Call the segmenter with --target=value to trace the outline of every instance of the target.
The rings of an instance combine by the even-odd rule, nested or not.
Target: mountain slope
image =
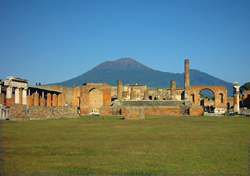
[[[55,85],[69,86],[76,85],[80,85],[87,82],[104,82],[112,86],[117,86],[117,80],[122,80],[123,85],[128,84],[134,84],[135,82],[139,82],[139,84],[145,84],[149,87],[170,87],[171,80],[176,80],[176,85],[180,87],[184,87],[184,73],[180,74],[181,73],[174,73],[157,71],[150,68],[130,58],[123,58],[115,61],[107,61],[98,65],[89,71],[81,75],[66,81],[58,83],[55,83]],[[200,71],[196,70],[190,69],[190,85],[219,85],[226,86],[228,91],[228,95],[232,96],[233,90],[233,84],[226,82],[215,77]]]

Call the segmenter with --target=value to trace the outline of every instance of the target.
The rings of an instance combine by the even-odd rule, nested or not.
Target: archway
[[[199,92],[199,101],[201,106],[203,106],[204,110],[204,112],[213,112],[213,111],[215,107],[215,95],[213,91],[207,88],[203,89]]]
[[[90,90],[89,93],[89,106],[90,112],[97,111],[99,111],[99,109],[102,105],[103,107],[103,92],[99,89],[94,88]]]

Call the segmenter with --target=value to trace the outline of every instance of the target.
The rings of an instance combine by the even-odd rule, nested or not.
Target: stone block
[[[113,107],[101,107],[99,110],[99,115],[102,116],[112,116],[113,114]]]
[[[125,116],[125,119],[128,120],[136,120],[145,119],[144,113],[144,109],[139,107],[125,107],[121,109],[122,115],[123,116]]]
[[[144,111],[145,116],[179,116],[180,114],[180,107],[146,107],[145,106]]]
[[[192,116],[203,116],[203,107],[201,106],[193,106],[189,108],[189,115]]]

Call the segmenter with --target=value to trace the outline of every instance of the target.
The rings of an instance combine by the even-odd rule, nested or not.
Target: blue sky
[[[45,84],[64,81],[85,73],[102,62],[116,60],[123,57],[130,57],[147,66],[160,71],[178,73],[184,72],[184,59],[190,59],[190,69],[197,69],[231,83],[238,81],[240,85],[250,81],[250,1],[240,0],[180,0],[78,0],[30,0],[0,0],[0,78],[4,79],[8,76],[14,76],[29,79],[29,83],[33,85],[37,82]]]

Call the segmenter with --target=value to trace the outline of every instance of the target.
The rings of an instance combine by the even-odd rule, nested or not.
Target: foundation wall
[[[153,107],[155,108],[151,107],[146,107],[148,108],[144,108],[144,115],[147,116],[179,116],[180,114],[180,107]]]
[[[24,120],[44,120],[49,119],[68,118],[73,118],[78,116],[77,111],[77,107],[69,106],[63,106],[57,107],[49,106],[35,106],[17,105],[12,105],[11,107],[10,105],[9,118],[11,120],[19,120],[17,121]]]
[[[139,108],[133,107],[134,108],[130,107],[126,107],[121,109],[122,115],[123,116],[125,116],[125,119],[137,120],[141,119],[145,119],[144,115],[143,108]]]
[[[203,107],[201,106],[198,106],[194,107],[190,107],[189,112],[191,117],[192,116],[203,116]]]
[[[113,114],[113,107],[101,107],[99,110],[99,115],[102,116],[112,116]]]

